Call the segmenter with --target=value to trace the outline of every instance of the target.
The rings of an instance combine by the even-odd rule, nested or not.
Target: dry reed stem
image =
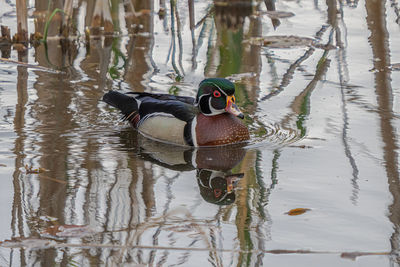
[[[68,25],[70,18],[72,18],[73,10],[73,0],[66,0],[64,4],[64,9],[63,7],[64,13],[63,24],[66,25]]]
[[[62,35],[63,35],[68,38],[70,30],[69,25],[71,17],[72,19],[73,11],[73,0],[66,0],[64,4],[63,11],[62,29]]]
[[[98,29],[102,26],[102,20],[104,25],[104,33],[108,34],[112,34],[114,31],[114,26],[113,26],[111,13],[109,3],[107,0],[97,0],[96,3],[93,15],[91,26],[93,28],[95,35],[100,30]]]
[[[27,4],[26,0],[16,0],[17,21],[17,33],[15,36],[15,42],[20,43],[28,43],[28,33],[27,12]]]

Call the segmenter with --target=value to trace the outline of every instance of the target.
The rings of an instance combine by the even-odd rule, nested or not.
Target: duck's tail
[[[110,91],[103,96],[103,101],[112,106],[119,109],[123,115],[123,119],[130,120],[137,114],[138,108],[138,104],[135,98],[119,92],[115,91]]]

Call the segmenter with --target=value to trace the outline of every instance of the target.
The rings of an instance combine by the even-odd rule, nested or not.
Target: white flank
[[[167,113],[153,113],[144,117],[140,124],[138,126],[138,131],[143,135],[149,138],[161,141],[168,143],[180,145],[186,145],[184,138],[184,129],[186,122],[182,121]]]

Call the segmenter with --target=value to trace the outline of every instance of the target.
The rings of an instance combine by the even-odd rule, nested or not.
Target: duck
[[[240,110],[236,104],[235,93],[235,85],[230,81],[224,78],[208,78],[199,83],[196,97],[182,96],[178,96],[167,94],[158,94],[143,92],[131,92],[123,93],[113,90],[106,93],[103,97],[103,101],[121,111],[123,120],[127,121],[142,135],[153,140],[176,145],[195,147],[212,146],[217,146],[241,143],[247,142],[250,138],[248,129],[242,121],[244,115]]]

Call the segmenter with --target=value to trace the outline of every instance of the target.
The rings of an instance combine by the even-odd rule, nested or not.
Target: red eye
[[[215,90],[213,93],[213,96],[218,98],[219,96],[220,98],[221,94],[219,91]]]

